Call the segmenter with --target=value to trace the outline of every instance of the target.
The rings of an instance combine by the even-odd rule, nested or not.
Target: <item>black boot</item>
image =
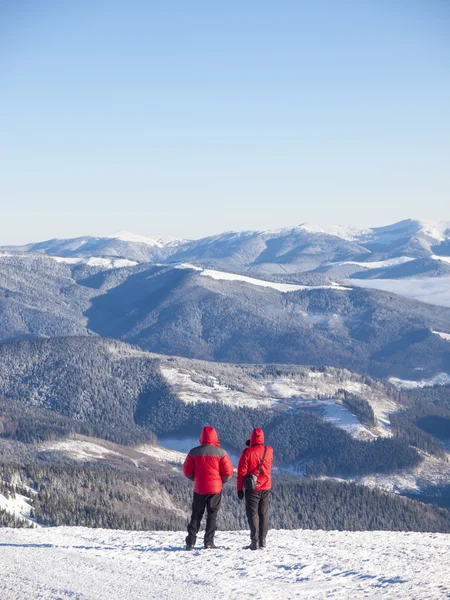
[[[185,537],[186,548],[187,550],[191,550],[195,548],[194,547],[196,542],[196,536],[194,535],[188,534],[186,538]]]
[[[258,548],[258,542],[254,541],[252,541],[249,546],[246,547],[246,549],[255,550],[259,549]]]
[[[215,549],[219,548],[214,544],[214,541],[206,543],[205,544],[205,549]]]
[[[261,540],[260,538],[259,542],[259,546],[260,550],[262,548],[266,548],[266,540]]]

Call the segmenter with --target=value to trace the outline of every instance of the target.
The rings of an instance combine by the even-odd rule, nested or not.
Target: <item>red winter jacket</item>
[[[243,490],[244,486],[243,480],[246,475],[255,474],[256,476],[264,451],[264,434],[262,428],[257,428],[252,431],[250,442],[250,447],[243,450],[239,462],[238,468],[237,487],[238,491]],[[260,473],[255,491],[271,490],[271,473],[273,458],[273,448],[270,446],[266,446],[266,455]]]
[[[233,466],[226,451],[220,447],[216,430],[212,427],[208,426],[203,428],[199,441],[201,445],[190,450],[183,465],[183,474],[194,481],[194,491],[199,494],[216,494],[222,491],[223,484],[231,478],[233,474]]]

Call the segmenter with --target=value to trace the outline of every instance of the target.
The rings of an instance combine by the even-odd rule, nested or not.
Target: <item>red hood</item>
[[[200,444],[208,444],[216,446],[220,446],[217,433],[214,428],[210,426],[203,427],[200,437]]]
[[[251,446],[256,445],[264,445],[264,433],[262,429],[260,428],[254,428],[252,432],[250,440],[250,444]]]

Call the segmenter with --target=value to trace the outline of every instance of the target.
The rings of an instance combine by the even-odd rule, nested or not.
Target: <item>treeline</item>
[[[65,525],[135,530],[162,529],[178,529],[184,526],[185,519],[183,510],[170,502],[170,498],[159,478],[148,472],[128,472],[122,469],[115,469],[108,465],[94,464],[89,465],[51,466],[32,464],[25,466],[0,466],[0,478],[17,480],[18,478],[31,488],[32,492],[23,491],[24,495],[28,495],[33,504],[33,516],[40,525],[55,526]],[[166,499],[168,507],[163,505]]]
[[[423,399],[408,397],[409,406],[405,411],[391,416],[395,438],[378,440],[374,442],[355,440],[345,431],[304,410],[289,411],[278,414],[274,411],[232,407],[218,403],[186,403],[181,401],[160,370],[159,360],[121,342],[91,338],[71,338],[17,342],[0,345],[0,379],[5,400],[0,400],[0,438],[29,443],[79,433],[125,444],[156,441],[156,436],[171,434],[196,435],[205,424],[216,426],[224,445],[239,453],[252,428],[259,425],[265,429],[268,443],[274,446],[278,465],[308,460],[310,474],[355,475],[376,472],[387,472],[416,465],[420,459],[415,448],[443,456],[440,444],[422,428],[430,427],[430,422],[421,419],[430,415]],[[253,366],[213,365],[209,367],[199,363],[198,376],[204,384],[217,375],[223,384],[244,386],[253,378],[269,381],[284,376],[302,377],[306,372],[304,367],[272,365]],[[347,408],[369,427],[376,425],[375,416],[368,400],[342,390],[337,393]],[[450,415],[450,402],[446,405],[439,396],[439,402],[431,402],[435,416],[447,419]],[[339,381],[339,371],[324,367],[316,367],[318,373],[332,373]],[[381,383],[368,377],[362,380],[372,387],[387,388]],[[436,430],[436,422],[432,420],[431,425]]]
[[[427,453],[434,455],[444,460],[447,454],[441,444],[429,433],[428,433],[417,424],[420,420],[419,416],[412,410],[395,413],[390,415],[390,420],[393,431],[397,438],[403,440],[408,444],[422,450]]]
[[[359,397],[345,390],[338,390],[343,396],[343,405],[353,414],[358,418],[360,422],[368,427],[368,428],[375,427],[376,423],[375,415],[371,405],[366,399]]]
[[[9,475],[4,470],[0,477],[19,476],[33,489],[34,514],[37,522],[49,526],[61,525],[115,528],[134,530],[185,530],[192,500],[192,485],[175,472],[162,478],[143,472],[129,473],[100,465],[87,466],[55,468],[35,467],[9,469]],[[270,527],[277,529],[382,530],[450,532],[450,511],[352,483],[341,483],[275,475],[271,499]],[[224,498],[218,526],[225,530],[242,529],[247,527],[244,506],[236,497],[235,480],[224,487]],[[3,526],[22,526],[8,515]]]
[[[417,465],[421,460],[419,454],[404,441],[396,438],[378,438],[373,441],[363,441],[353,438],[346,432],[305,411],[292,414],[284,414],[277,417],[270,422],[267,429],[268,438],[273,444],[277,455],[283,463],[292,462],[306,458],[313,459],[307,466],[307,474],[312,475],[346,475],[365,474],[377,472],[390,472],[400,469]]]
[[[419,388],[402,392],[400,400],[405,407],[403,411],[391,415],[390,419],[394,430],[397,436],[405,440],[410,444],[440,458],[446,458],[446,452],[438,440],[450,440],[450,386],[436,386],[432,387]]]
[[[11,513],[4,509],[0,509],[0,527],[6,527],[25,528],[31,526],[28,521]],[[27,491],[18,486],[3,480],[0,474],[0,495],[5,497],[6,500],[15,498],[16,494],[20,493],[27,496]]]

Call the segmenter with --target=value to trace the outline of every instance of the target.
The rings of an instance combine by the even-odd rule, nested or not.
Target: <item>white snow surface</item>
[[[296,530],[292,531],[269,531],[267,550],[254,552],[242,549],[249,541],[248,532],[218,532],[215,539],[220,548],[215,551],[199,549],[187,553],[183,548],[185,532],[135,532],[64,527],[29,530],[0,529],[1,562],[0,595],[3,600],[157,600],[266,599],[372,599],[436,600],[450,597],[450,535],[394,532],[349,532]]]
[[[365,262],[351,261],[346,261],[332,264],[337,264],[341,266],[346,265],[352,265],[364,267],[368,269],[374,269],[385,268],[400,265],[414,260],[416,259],[406,256],[399,257],[380,261]]]
[[[370,236],[373,231],[369,228],[360,228],[352,226],[325,224],[302,223],[299,228],[312,233],[322,233],[335,236],[350,241],[356,241],[364,237]]]
[[[121,231],[106,235],[95,236],[97,237],[107,239],[115,239],[128,242],[143,244],[150,246],[163,247],[163,244],[159,241],[153,238],[148,237],[135,234],[130,232],[125,231]]]
[[[59,257],[60,256],[47,255],[47,257],[54,260],[59,263],[72,264],[85,264],[89,266],[101,267],[106,269],[110,269],[135,266],[139,263],[128,259],[118,258],[91,257],[87,258]]]
[[[432,255],[431,258],[437,261],[445,262],[450,264],[450,256],[444,256]]]
[[[175,450],[173,450],[168,447],[167,448],[160,445],[147,444],[143,444],[136,447],[135,450],[141,453],[149,456],[159,461],[180,464],[181,464],[185,461],[187,450],[186,452]],[[189,447],[188,451],[199,443],[196,439],[196,442]]]
[[[312,371],[303,376],[281,377],[266,380],[248,379],[244,387],[231,389],[220,383],[216,377],[199,372],[162,363],[160,368],[162,374],[170,384],[181,400],[187,403],[208,402],[219,402],[234,407],[245,407],[267,409],[281,406],[286,407],[311,407],[321,410],[325,419],[346,430],[356,437],[371,435],[355,416],[343,407],[342,403],[333,397],[339,390],[344,389],[367,399],[372,407],[378,422],[377,435],[391,436],[389,414],[398,409],[392,400],[363,383],[343,378],[334,378],[330,374]],[[169,446],[173,449],[180,450],[180,448]]]
[[[399,378],[394,377],[390,377],[389,380],[390,383],[400,389],[414,389],[418,388],[431,387],[441,385],[450,385],[450,375],[446,373],[439,373],[432,378],[419,380],[418,381],[410,380],[403,380]]]
[[[420,234],[435,242],[443,242],[449,238],[450,222],[427,220],[407,219],[387,226],[368,228],[360,228],[342,225],[324,225],[307,223],[303,223],[300,228],[313,233],[323,233],[336,236],[349,241],[373,241],[379,244],[384,244],[388,245],[398,240],[404,239],[408,237]]]
[[[28,498],[18,493],[7,496],[0,494],[0,510],[3,510],[10,514],[29,522],[34,522],[30,517],[32,506]]]
[[[431,332],[437,335],[443,339],[447,341],[450,341],[450,333],[441,332],[437,331],[433,331]]]
[[[334,284],[326,286],[322,285],[316,286],[311,286],[291,284],[286,284],[263,280],[240,275],[207,269],[204,269],[200,274],[203,276],[210,277],[217,280],[238,281],[244,282],[252,285],[271,288],[284,293],[291,292],[314,289],[324,289],[349,290],[350,288]]]
[[[39,446],[39,450],[42,452],[54,451],[63,453],[73,459],[81,461],[89,461],[96,459],[104,458],[108,456],[116,455],[119,456],[117,452],[102,445],[86,439],[81,436],[73,438],[44,442]]]
[[[180,263],[174,267],[176,268],[183,269],[191,269],[197,271],[201,276],[208,277],[216,280],[229,281],[237,281],[246,283],[255,286],[271,288],[283,293],[317,289],[351,290],[351,288],[342,286],[335,283],[328,285],[309,286],[305,285],[287,284],[259,279],[237,274],[209,269],[205,269],[196,265],[188,263]]]
[[[409,298],[440,306],[450,307],[450,277],[424,277],[426,278],[390,279],[351,279],[351,283],[359,287],[383,290],[392,293]]]

